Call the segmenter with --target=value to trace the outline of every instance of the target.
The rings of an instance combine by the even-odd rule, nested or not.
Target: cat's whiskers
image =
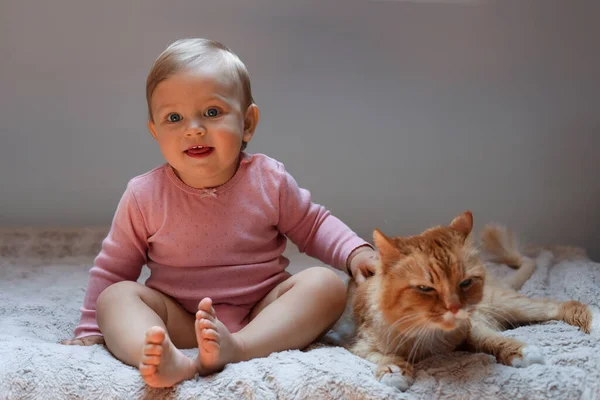
[[[402,347],[410,341],[415,339],[415,336],[412,334],[416,331],[422,326],[425,324],[423,323],[419,324],[416,324],[412,326],[407,330],[403,332],[399,332],[398,336],[393,340],[401,339],[396,346],[393,352],[394,354],[398,354],[401,348]]]
[[[417,338],[410,351],[407,359],[409,363],[414,364],[414,362],[419,352],[418,350],[422,344],[424,340],[423,332],[425,331],[424,327],[421,327],[417,336]]]
[[[413,341],[412,345],[409,347],[413,349],[417,336],[412,334],[417,333],[422,328],[422,324],[415,324],[409,328],[406,332],[399,336],[400,340],[394,349],[394,354],[402,355],[402,356],[406,357],[405,354],[406,353],[405,349],[410,342]]]
[[[412,345],[410,349],[409,353],[407,357],[407,361],[412,364],[413,364],[413,360],[412,362],[414,352],[416,355],[415,351],[421,340],[421,337],[417,335],[416,340]],[[419,329],[419,332],[421,332],[423,328],[421,326],[421,329]]]
[[[432,353],[433,351],[433,347],[432,349],[433,344],[440,333],[436,330],[429,330],[429,334],[427,340],[427,342],[431,351],[429,352]]]
[[[424,345],[429,343],[429,338],[431,333],[431,329],[427,329],[427,325],[423,324],[418,332],[416,341],[413,346],[409,354],[408,359],[409,363],[413,364],[416,360],[421,354],[421,350]]]
[[[398,332],[396,329],[399,325],[407,323],[414,319],[418,319],[424,312],[416,312],[402,318],[396,321],[391,325],[387,328],[386,343],[387,347],[390,347],[391,343],[397,339],[397,338],[390,340],[391,335],[394,333],[405,336],[406,332]]]
[[[452,347],[451,343],[447,340],[445,331],[437,330],[439,331],[434,331],[434,334],[437,336],[436,339],[441,342],[447,347]]]
[[[387,327],[387,329],[394,329],[398,327],[398,325],[403,324],[401,323],[406,323],[412,319],[417,319],[424,312],[413,312],[413,313],[403,316],[403,317],[396,320],[392,324]]]
[[[394,346],[393,344],[398,341],[395,346],[393,353],[397,353],[401,346],[407,342],[412,339],[411,333],[418,328],[419,324],[415,324],[410,327],[405,331],[401,332],[397,332],[396,336],[390,341],[386,342],[386,348],[390,348]]]
[[[492,317],[487,315],[480,309],[481,310],[478,310],[474,317],[474,319],[476,322],[480,320],[491,328],[493,329],[497,324],[497,321],[493,318]]]
[[[409,340],[413,340],[413,342],[410,348],[410,353],[414,350],[423,339],[423,332],[425,332],[429,330],[428,326],[429,326],[427,322],[423,322],[423,323],[416,325],[409,336],[406,341],[404,341],[403,345],[409,344]]]
[[[481,304],[479,308],[480,310],[490,314],[495,317],[496,322],[500,323],[505,322],[512,328],[516,327],[515,323],[502,314],[496,310],[501,310],[500,307],[495,306],[491,304]],[[480,316],[484,318],[489,324],[490,320],[490,316],[484,314],[480,312]]]
[[[396,327],[398,326],[406,320],[408,319],[405,317],[391,325],[387,330],[386,339],[385,343],[388,348],[391,346],[391,342],[395,341],[396,340],[398,336],[398,332],[396,332]],[[397,334],[392,340],[391,336],[395,333]]]

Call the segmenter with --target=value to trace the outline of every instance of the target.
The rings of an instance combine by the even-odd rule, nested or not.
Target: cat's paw
[[[590,335],[596,339],[600,339],[600,310],[596,308],[590,307],[592,318],[590,325]]]
[[[407,374],[403,373],[402,369],[396,365],[391,364],[383,367],[379,367],[377,373],[378,378],[380,382],[388,386],[396,388],[403,392],[407,390],[411,386],[414,381],[413,377]]]
[[[529,366],[533,364],[544,364],[544,357],[541,349],[536,346],[530,345],[524,347],[521,351],[522,357],[514,357],[510,364],[514,367],[521,368]]]

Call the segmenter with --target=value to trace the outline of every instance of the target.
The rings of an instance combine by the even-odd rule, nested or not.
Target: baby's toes
[[[217,331],[213,329],[203,329],[201,333],[202,339],[204,340],[215,341],[219,341],[220,337]]]
[[[150,355],[151,356],[146,355],[142,357],[142,363],[145,365],[152,365],[157,366],[160,364],[161,358],[160,356],[156,356]]]
[[[161,356],[163,351],[163,349],[162,345],[148,344],[144,346],[144,355],[149,356]]]
[[[166,338],[166,334],[163,328],[161,327],[156,326],[152,327],[146,331],[145,340],[146,344],[148,344],[161,345],[165,339]]]
[[[196,314],[196,320],[206,320],[214,323],[216,319],[216,318],[214,315],[202,310],[199,310]]]
[[[198,306],[198,310],[206,312],[214,316],[216,315],[216,313],[212,305],[212,299],[208,298],[204,298],[199,302]]]
[[[200,319],[202,320],[196,320],[195,325],[195,329],[197,333],[197,335],[204,336],[204,332],[207,330],[212,330],[217,331],[217,327],[216,324],[210,321],[205,319]]]
[[[141,363],[139,367],[140,374],[143,376],[147,376],[155,374],[157,370],[156,365],[148,364]]]

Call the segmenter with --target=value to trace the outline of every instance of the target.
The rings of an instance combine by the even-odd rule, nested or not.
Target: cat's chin
[[[466,324],[466,320],[457,320],[451,321],[443,320],[444,319],[441,320],[435,324],[437,329],[446,332],[451,332],[456,330],[462,327]]]
[[[451,332],[465,327],[470,325],[471,313],[471,309],[462,309],[455,315],[447,312],[440,316],[436,322],[439,328],[445,332]]]
[[[459,325],[457,324],[452,324],[445,322],[443,322],[438,324],[438,329],[443,331],[446,332],[450,332],[454,331],[459,328]]]

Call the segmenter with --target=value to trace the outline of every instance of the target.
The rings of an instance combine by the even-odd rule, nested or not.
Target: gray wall
[[[541,243],[567,243],[585,246],[596,259],[600,258],[600,180],[596,177],[600,136],[600,7],[597,1],[508,0],[476,6],[359,1],[302,1],[116,1],[11,1],[0,1],[0,225],[84,225],[108,223],[128,179],[163,162],[157,146],[145,129],[144,79],[152,62],[168,43],[180,37],[205,36],[223,41],[237,52],[249,67],[262,120],[249,150],[277,157],[316,198],[367,239],[375,226],[390,234],[414,234],[433,224],[444,223],[466,208],[475,212],[476,222],[501,221],[518,230],[525,239]]]

